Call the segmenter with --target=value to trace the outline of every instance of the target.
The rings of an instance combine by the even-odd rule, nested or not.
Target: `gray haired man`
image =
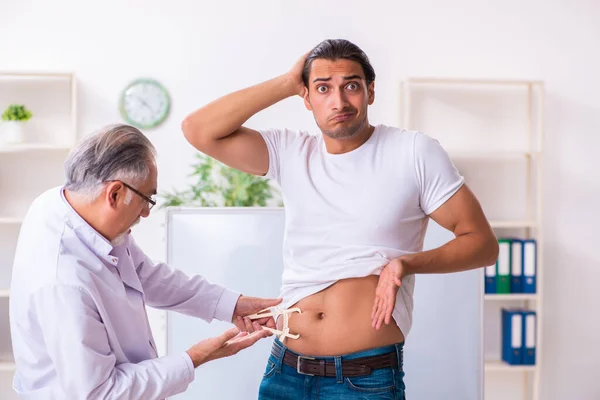
[[[189,277],[165,264],[152,262],[135,243],[129,229],[143,217],[147,217],[155,203],[153,196],[157,190],[157,172],[154,147],[139,130],[126,124],[108,127],[82,141],[69,156],[65,163],[66,185],[43,192],[32,204],[22,225],[15,257],[11,288],[10,325],[17,368],[13,388],[24,398],[47,399],[67,398],[88,399],[151,399],[164,398],[184,391],[195,378],[194,368],[208,361],[232,355],[271,334],[260,326],[276,327],[272,318],[251,322],[245,316],[278,304],[281,300],[246,297],[197,276]],[[209,322],[214,319],[233,322],[237,325],[218,337],[204,340],[182,353],[158,357],[145,310],[146,306],[177,311]]]

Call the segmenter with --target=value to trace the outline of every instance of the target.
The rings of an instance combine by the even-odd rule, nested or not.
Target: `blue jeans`
[[[374,400],[378,399],[405,400],[405,390],[403,366],[403,343],[368,350],[334,357],[314,357],[315,359],[336,362],[336,377],[312,376],[298,373],[295,368],[283,363],[283,357],[286,352],[298,355],[290,350],[275,337],[273,346],[280,346],[283,350],[278,358],[270,354],[259,390],[259,400],[298,400],[329,399],[333,400],[352,399]],[[390,353],[394,352],[398,358],[398,367],[391,367],[372,370],[370,375],[354,377],[342,377],[341,361]]]

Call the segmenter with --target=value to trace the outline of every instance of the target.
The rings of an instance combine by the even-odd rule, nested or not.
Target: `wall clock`
[[[156,127],[162,123],[167,117],[169,113],[171,103],[169,94],[163,85],[154,79],[143,78],[134,80],[123,90],[120,100],[120,111],[122,116],[128,123],[141,129],[147,129]]]

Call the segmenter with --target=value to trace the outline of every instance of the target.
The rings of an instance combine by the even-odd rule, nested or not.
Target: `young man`
[[[209,361],[233,355],[270,334],[255,322],[249,326],[253,333],[249,335],[234,328],[215,338],[206,339],[182,353],[158,357],[145,306],[181,312],[210,322],[215,319],[235,322],[242,331],[248,330],[238,318],[278,304],[279,300],[250,298],[210,282],[199,276],[189,277],[165,264],[152,262],[137,245],[130,234],[130,228],[151,212],[157,187],[157,173],[154,147],[138,129],[124,124],[108,127],[84,140],[73,150],[65,164],[66,186],[48,190],[33,202],[23,222],[15,256],[11,288],[10,322],[16,365],[14,389],[23,398],[34,399],[162,399],[184,391],[195,378],[195,368]],[[274,329],[275,320],[261,320]]]
[[[260,84],[226,95],[194,112],[183,121],[182,128],[187,140],[199,150],[239,170],[275,180],[282,189],[286,213],[283,283],[281,293],[283,308],[298,307],[302,312],[289,315],[289,331],[299,339],[275,340],[260,391],[262,399],[291,399],[309,392],[322,398],[367,398],[384,395],[404,399],[402,346],[412,324],[413,294],[416,274],[456,272],[490,265],[496,260],[498,249],[497,241],[479,203],[438,142],[422,133],[369,123],[367,112],[374,99],[375,72],[363,50],[345,40],[326,40],[300,59],[289,72]],[[287,130],[253,130],[243,125],[251,116],[292,95],[302,95],[307,109],[311,111],[322,134],[317,136]],[[421,251],[429,217],[452,232],[457,237],[438,249]]]

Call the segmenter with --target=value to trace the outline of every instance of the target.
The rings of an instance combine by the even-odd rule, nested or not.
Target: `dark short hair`
[[[352,42],[344,39],[327,39],[320,43],[311,50],[306,59],[302,73],[302,77],[304,84],[308,87],[309,74],[312,61],[316,59],[325,59],[333,61],[340,59],[348,59],[359,63],[362,67],[366,80],[367,84],[372,83],[375,79],[375,72],[365,52]]]

